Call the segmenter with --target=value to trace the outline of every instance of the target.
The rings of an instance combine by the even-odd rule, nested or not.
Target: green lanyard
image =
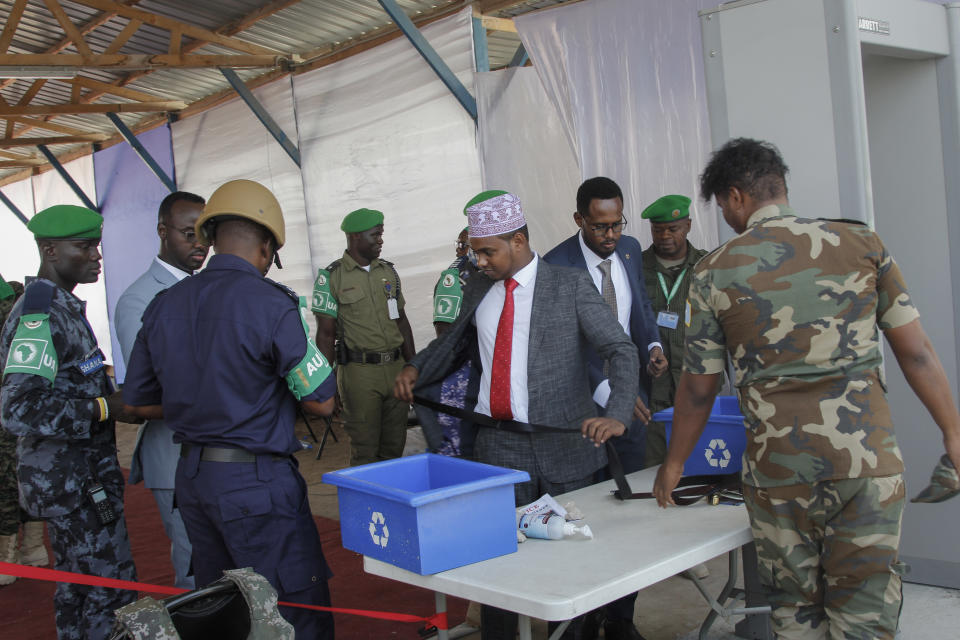
[[[661,272],[656,273],[662,290],[666,298],[666,302],[667,306],[675,295],[681,283],[686,272],[687,268],[684,268],[677,277],[672,288],[668,293],[664,278]]]

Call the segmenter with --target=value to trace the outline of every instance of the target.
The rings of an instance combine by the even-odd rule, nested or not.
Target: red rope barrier
[[[187,592],[186,589],[88,575],[8,563],[0,561],[0,575],[9,575],[22,578],[122,589],[169,595],[175,595]],[[439,613],[426,617],[407,614],[358,609],[327,607],[298,603],[278,602],[279,605],[319,611],[325,611],[391,621],[415,623],[423,622],[441,629],[449,629],[446,612]]]

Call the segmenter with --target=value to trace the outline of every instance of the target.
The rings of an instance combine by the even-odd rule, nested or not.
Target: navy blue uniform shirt
[[[129,362],[123,391],[125,403],[136,406],[162,404],[166,424],[175,432],[174,441],[203,445],[240,448],[255,453],[289,454],[301,448],[294,432],[297,402],[284,378],[305,356],[307,340],[295,302],[276,285],[267,281],[252,264],[237,256],[222,254],[212,256],[206,269],[159,294],[147,308]],[[301,400],[325,401],[336,393],[335,375],[330,375],[314,392]]]

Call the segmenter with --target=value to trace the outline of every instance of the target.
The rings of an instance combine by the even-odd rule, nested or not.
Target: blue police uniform
[[[330,606],[327,579],[330,575],[307,499],[306,485],[291,454],[301,448],[294,431],[297,403],[284,378],[307,353],[307,339],[293,292],[267,279],[248,261],[228,253],[213,256],[206,269],[159,294],[146,310],[130,360],[123,391],[125,402],[135,406],[163,404],[164,419],[182,448],[176,476],[176,499],[193,547],[192,559],[198,587],[218,579],[224,569],[251,566],[274,586],[281,601]],[[281,606],[282,615],[295,626],[297,638],[333,638],[333,620],[331,614]],[[336,393],[335,376],[330,375],[303,400],[325,401]]]

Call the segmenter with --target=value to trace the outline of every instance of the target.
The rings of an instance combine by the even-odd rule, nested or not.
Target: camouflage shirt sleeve
[[[881,331],[906,325],[919,317],[919,312],[914,306],[908,293],[904,279],[900,270],[892,256],[881,246],[881,255],[878,267],[877,284],[878,297],[877,310],[877,323]]]
[[[0,421],[6,429],[17,436],[46,437],[68,440],[85,440],[90,438],[90,430],[99,414],[99,406],[95,398],[100,394],[92,390],[90,394],[64,378],[62,366],[55,386],[42,376],[19,373],[12,373],[4,377],[0,394],[0,403],[2,410]],[[64,320],[70,321],[54,307],[50,313],[51,337],[57,354],[68,354],[70,350],[66,342],[73,328],[64,325]],[[18,322],[12,319],[4,327],[1,354],[4,362]]]
[[[725,357],[726,343],[723,331],[712,306],[709,271],[699,268],[694,274],[689,290],[686,315],[686,336],[683,369],[694,374],[705,375],[721,373],[725,370]]]

